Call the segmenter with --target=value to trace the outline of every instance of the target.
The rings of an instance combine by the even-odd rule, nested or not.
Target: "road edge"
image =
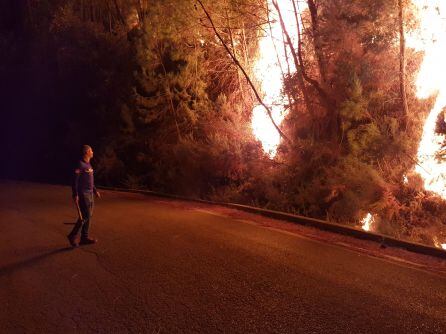
[[[377,233],[368,232],[355,228],[327,221],[278,211],[271,210],[240,204],[210,201],[163,193],[154,191],[101,186],[97,186],[98,189],[114,191],[118,192],[135,193],[146,195],[175,199],[179,200],[196,202],[205,204],[222,206],[260,215],[271,218],[289,222],[301,225],[310,226],[322,230],[350,236],[360,239],[368,240],[376,242],[383,246],[402,248],[412,252],[433,256],[446,259],[446,251],[442,249],[429,246],[418,243],[397,239],[393,237]]]

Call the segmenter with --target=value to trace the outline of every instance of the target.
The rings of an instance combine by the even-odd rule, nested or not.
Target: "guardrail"
[[[386,246],[402,248],[414,252],[427,255],[434,256],[446,259],[446,251],[442,249],[429,246],[413,242],[406,241],[385,235],[371,232],[367,232],[360,229],[339,224],[323,220],[271,210],[264,209],[251,206],[232,203],[219,202],[197,199],[181,196],[146,190],[129,189],[112,187],[97,186],[98,189],[110,190],[120,192],[135,193],[168,198],[180,200],[197,202],[212,205],[222,206],[262,215],[267,217],[303,225],[314,227],[323,230],[350,236],[361,239],[374,241]]]

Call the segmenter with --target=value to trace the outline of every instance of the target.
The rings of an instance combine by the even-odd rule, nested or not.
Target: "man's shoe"
[[[81,238],[80,243],[78,244],[83,245],[88,245],[97,243],[97,239],[90,238],[86,237],[88,238]]]
[[[69,234],[68,236],[67,234],[67,238],[70,244],[73,248],[78,247],[79,244],[78,243],[76,239],[76,236],[74,235]]]

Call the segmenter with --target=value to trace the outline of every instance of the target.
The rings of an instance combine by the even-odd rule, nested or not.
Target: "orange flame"
[[[372,228],[373,223],[374,225],[375,220],[374,216],[370,213],[369,213],[361,220],[362,228],[362,229],[366,231],[370,231]]]
[[[416,172],[423,178],[425,189],[434,192],[446,200],[446,163],[436,160],[436,155],[441,149],[445,136],[435,133],[436,121],[446,104],[446,88],[444,81],[443,73],[446,68],[444,60],[446,56],[446,2],[441,0],[412,0],[414,4],[418,9],[420,21],[420,29],[408,37],[408,45],[416,49],[424,52],[424,59],[417,77],[416,85],[418,97],[424,99],[437,94],[436,101],[434,106],[426,120],[423,130],[422,138],[417,152],[418,163],[415,167]]]
[[[418,163],[415,167],[415,171],[422,177],[425,189],[434,192],[442,198],[446,200],[446,163],[438,160],[436,157],[441,150],[446,136],[435,133],[436,122],[439,116],[446,104],[446,86],[444,83],[444,73],[446,69],[445,61],[446,57],[446,1],[442,0],[412,0],[418,11],[420,22],[420,28],[414,33],[408,36],[408,45],[417,50],[424,52],[424,58],[416,82],[418,98],[424,99],[436,95],[435,105],[428,116],[424,125],[422,137],[417,153]],[[433,238],[435,246],[446,250],[446,244],[440,243],[436,237]]]
[[[286,54],[283,48],[283,34],[278,14],[273,7],[272,0],[268,0],[268,8],[270,8],[270,17],[271,27],[264,25],[265,36],[260,39],[259,44],[259,57],[255,63],[254,70],[255,75],[260,83],[262,93],[264,94],[263,100],[271,109],[273,118],[278,126],[282,122],[286,114],[284,97],[282,93],[283,81],[282,69],[287,68],[287,59],[291,59],[291,56]],[[259,105],[253,108],[251,124],[254,135],[261,141],[263,150],[272,158],[276,155],[278,146],[281,139],[279,134],[273,125],[265,109]],[[280,10],[288,32],[293,41],[297,41],[297,32],[296,21],[291,0],[277,0]],[[290,71],[295,71],[294,64],[289,61]]]

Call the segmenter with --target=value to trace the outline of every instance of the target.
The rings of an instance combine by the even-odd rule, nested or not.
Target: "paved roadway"
[[[306,333],[446,333],[446,276],[415,268],[411,266],[378,258],[340,246],[313,240],[279,230],[262,227],[257,223],[263,218],[250,215],[251,219],[238,219],[213,207],[140,195],[105,192],[96,207],[93,230],[100,242],[96,245],[70,249],[65,238],[75,217],[68,187],[1,181],[0,189],[0,333]]]

